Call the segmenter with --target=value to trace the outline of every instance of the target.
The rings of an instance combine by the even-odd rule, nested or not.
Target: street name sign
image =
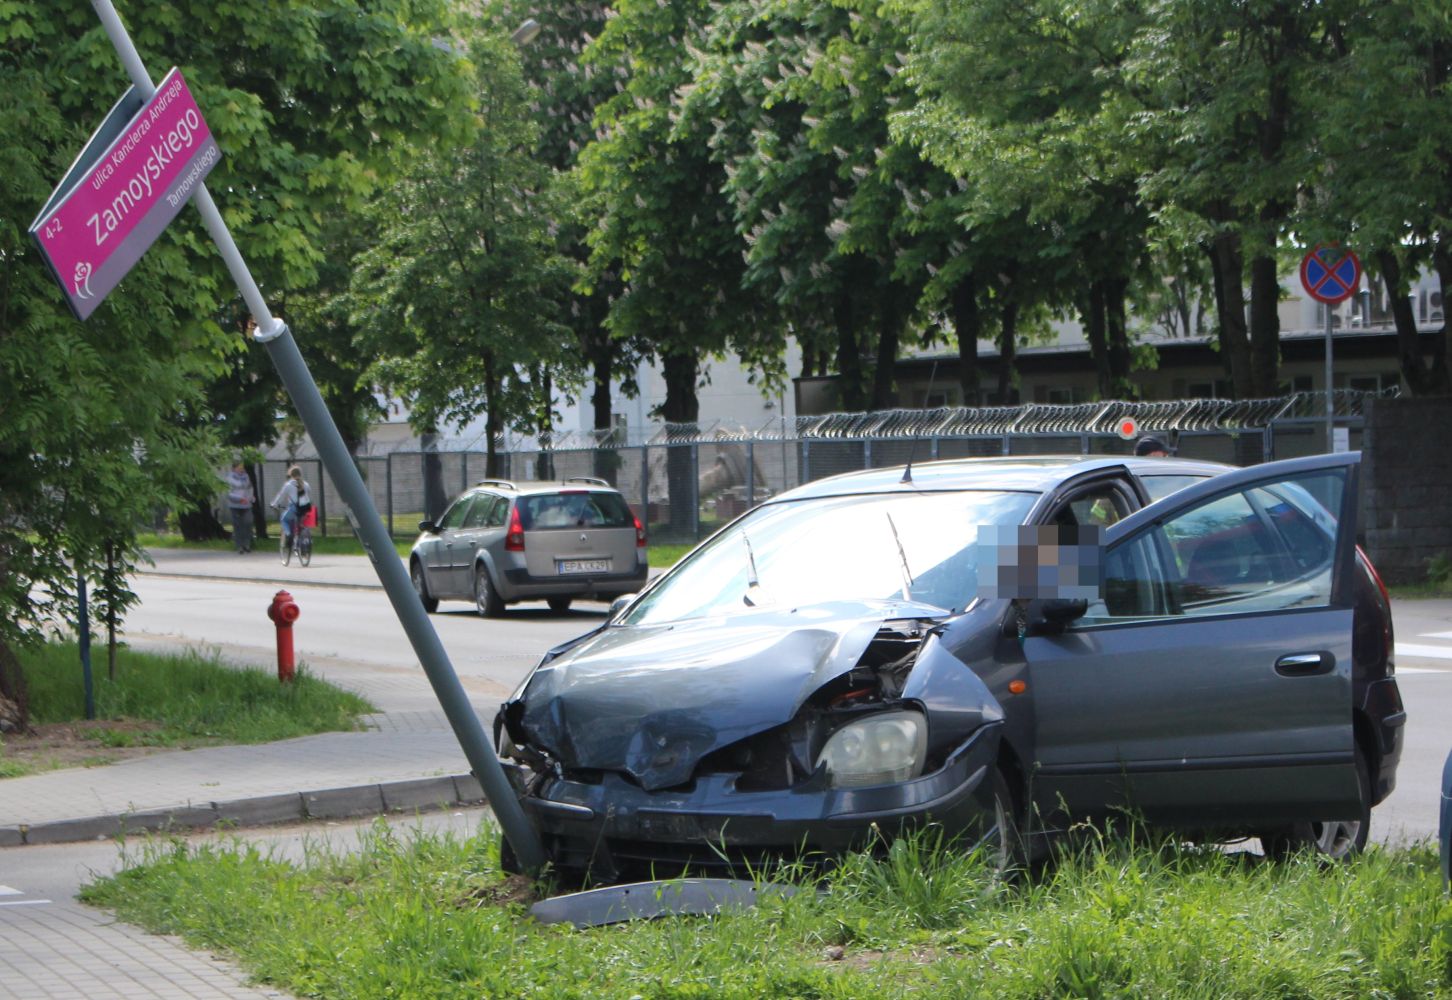
[[[29,230],[78,319],[85,320],[175,218],[222,156],[178,68],[171,68],[149,101],[142,103],[133,86],[101,123]]]
[[[1301,278],[1303,286],[1309,295],[1321,303],[1334,304],[1341,302],[1356,292],[1362,272],[1361,264],[1356,254],[1350,251],[1342,251],[1334,244],[1320,244],[1304,256],[1301,266]]]

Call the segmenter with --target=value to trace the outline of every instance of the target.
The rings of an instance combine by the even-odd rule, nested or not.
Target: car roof
[[[485,479],[477,482],[466,492],[493,491],[499,493],[523,496],[563,492],[563,491],[584,492],[619,493],[618,489],[609,485],[606,481],[592,477],[578,477],[563,480],[549,481],[529,481],[519,482],[502,479]]]
[[[900,465],[841,474],[810,482],[772,498],[771,502],[864,493],[881,493],[971,489],[1046,492],[1067,479],[1080,474],[1122,466],[1137,476],[1180,475],[1211,477],[1228,471],[1236,467],[1216,462],[1166,457],[1145,457],[1106,455],[1045,455],[967,458],[913,463],[911,482],[902,483],[904,467]]]

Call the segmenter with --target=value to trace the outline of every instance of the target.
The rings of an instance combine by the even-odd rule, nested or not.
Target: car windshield
[[[951,492],[825,497],[771,504],[758,508],[708,541],[642,597],[622,623],[653,624],[764,606],[800,606],[838,600],[908,599],[950,610],[962,609],[974,598],[977,587],[976,543],[980,526],[1022,523],[1038,494],[1023,492],[955,491]]]

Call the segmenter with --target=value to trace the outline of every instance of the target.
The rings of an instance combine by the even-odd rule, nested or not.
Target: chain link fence
[[[764,499],[809,481],[843,473],[921,461],[981,456],[1067,454],[1131,454],[1135,441],[1118,434],[1127,418],[1137,425],[1136,437],[1148,434],[1168,440],[1180,456],[1243,465],[1328,451],[1325,393],[1315,392],[1253,401],[1196,400],[885,411],[779,419],[755,430],[717,425],[666,425],[644,444],[619,445],[606,434],[558,434],[549,448],[508,446],[499,454],[500,478],[522,481],[597,476],[615,484],[658,542],[691,544]],[[412,450],[356,459],[375,505],[392,535],[412,536],[420,520],[439,516],[449,499],[488,476],[485,452]],[[322,534],[350,533],[344,509],[318,459],[303,456],[261,463],[257,470],[263,502],[273,499],[291,464],[298,464],[312,488]],[[1331,397],[1335,428],[1346,430],[1348,449],[1359,450],[1367,400],[1396,394],[1338,390]]]

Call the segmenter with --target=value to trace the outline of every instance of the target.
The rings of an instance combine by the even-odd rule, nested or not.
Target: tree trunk
[[[1276,395],[1278,390],[1279,346],[1280,330],[1278,308],[1281,288],[1274,257],[1270,255],[1258,255],[1251,260],[1250,344],[1251,352],[1251,392],[1255,397],[1266,398]]]
[[[485,379],[486,433],[486,474],[491,477],[505,479],[509,478],[498,453],[498,443],[503,431],[503,417],[501,411],[502,381],[497,373],[497,364],[492,352],[486,352],[484,357]]]
[[[894,315],[883,316],[883,324],[879,337],[876,355],[871,406],[872,410],[882,410],[891,408],[896,402],[893,395],[895,362],[897,358],[900,330],[898,317]]]
[[[980,399],[978,353],[978,344],[982,331],[982,320],[977,294],[975,275],[971,271],[958,282],[953,291],[950,306],[958,343],[959,359],[959,381],[963,405],[967,407],[977,407]]]
[[[0,733],[25,731],[28,727],[28,694],[24,676],[14,652],[4,641],[0,639]]]
[[[202,497],[191,497],[191,509],[178,512],[178,525],[184,539],[188,541],[206,541],[225,538],[229,535],[217,517],[213,507],[214,496],[209,495]]]
[[[424,515],[426,519],[437,521],[442,515],[447,505],[448,497],[444,487],[442,463],[438,448],[438,436],[436,428],[432,427],[420,432],[420,439],[424,502]]]
[[[695,542],[697,530],[697,471],[692,446],[683,444],[667,447],[667,483],[670,512],[669,523],[672,537],[682,541]],[[700,406],[697,395],[698,356],[694,353],[665,355],[661,361],[666,384],[666,396],[661,414],[668,423],[678,425],[696,425]]]
[[[605,437],[613,432],[613,407],[611,394],[615,359],[615,349],[608,330],[598,326],[588,345],[588,355],[592,368],[592,426],[596,433],[597,443],[603,443]],[[613,448],[596,447],[593,454],[593,474],[617,486],[617,480],[620,461],[619,451]],[[618,447],[625,443],[611,441]]]
[[[1113,376],[1110,364],[1106,323],[1104,288],[1103,281],[1093,281],[1089,287],[1087,305],[1081,306],[1082,318],[1096,374],[1097,391],[1100,399],[1108,399],[1113,397]]]
[[[840,405],[844,412],[859,412],[866,409],[865,374],[863,367],[855,311],[855,293],[849,281],[848,286],[839,293],[835,310],[837,341],[837,364]]]
[[[267,521],[265,512],[268,498],[263,497],[260,469],[254,464],[250,464],[245,467],[251,485],[254,501],[251,508],[254,539],[268,540]]]
[[[536,478],[542,480],[551,480],[555,478],[552,445],[553,412],[552,405],[552,380],[546,367],[541,364],[535,367],[536,384],[538,384],[540,396],[539,400],[538,435],[540,446],[536,462]]]
[[[104,617],[106,625],[108,679],[114,681],[116,672],[118,613],[118,603],[116,596],[124,582],[117,571],[117,544],[109,541],[105,546],[106,556],[106,569],[103,579],[103,586],[107,594]]]
[[[1430,371],[1434,379],[1434,394],[1452,394],[1452,372],[1449,368],[1449,343],[1452,339],[1452,310],[1447,301],[1448,290],[1452,288],[1452,256],[1446,248],[1445,242],[1440,241],[1433,247],[1433,262],[1439,278],[1439,284],[1443,297],[1443,325],[1434,343]]]
[[[1244,313],[1243,262],[1239,237],[1230,231],[1218,233],[1208,251],[1212,265],[1220,346],[1231,378],[1234,396],[1238,399],[1252,398],[1252,387],[1249,337]]]
[[[1104,281],[1104,308],[1108,365],[1112,392],[1110,398],[1136,398],[1138,394],[1131,375],[1132,363],[1132,354],[1130,346],[1126,310],[1127,278],[1111,278]]]
[[[1010,286],[1010,292],[1006,295],[1002,310],[999,337],[999,362],[997,387],[1000,404],[1005,406],[1017,404],[1015,394],[1016,346],[1016,324],[1018,308],[1017,296]]]

